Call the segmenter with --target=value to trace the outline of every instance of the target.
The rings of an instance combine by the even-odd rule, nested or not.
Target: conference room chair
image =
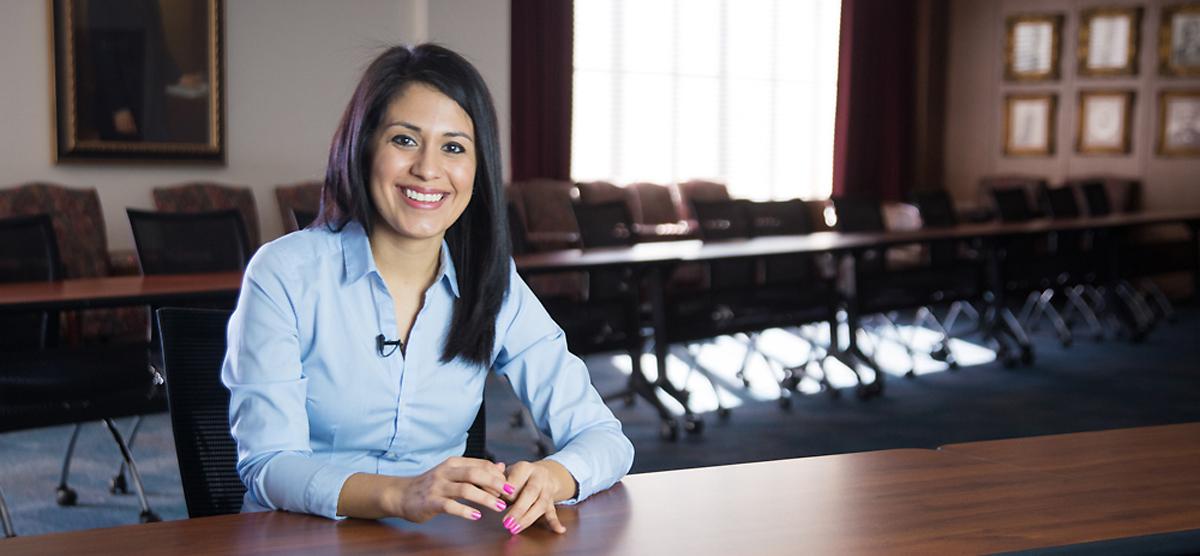
[[[1065,230],[1052,233],[1053,251],[1058,262],[1066,267],[1070,281],[1061,287],[1067,299],[1062,315],[1069,328],[1074,314],[1078,313],[1085,320],[1096,339],[1104,339],[1105,332],[1098,315],[1105,315],[1116,319],[1107,309],[1107,305],[1097,287],[1104,283],[1112,283],[1105,275],[1109,269],[1106,261],[1100,260],[1101,252],[1096,251],[1095,234],[1079,230]],[[1077,189],[1070,185],[1051,187],[1044,184],[1039,190],[1039,197],[1045,214],[1053,220],[1073,220],[1081,218],[1083,214],[1077,195]]]
[[[917,209],[922,222],[922,229],[946,229],[956,227],[962,222],[951,195],[944,189],[938,188],[914,191],[910,195],[910,200]],[[983,276],[985,271],[979,241],[967,242],[955,240],[941,240],[926,243],[931,267],[942,268],[971,267],[977,275]],[[966,316],[978,326],[981,322],[978,310],[970,300],[954,300],[940,324],[951,333],[960,315]]]
[[[900,246],[887,249],[867,249],[856,254],[854,268],[856,278],[854,293],[847,295],[846,303],[854,304],[857,314],[864,316],[863,323],[873,324],[880,340],[890,340],[903,348],[908,356],[910,367],[905,376],[915,376],[915,348],[911,337],[904,337],[897,322],[900,311],[914,311],[913,326],[928,325],[941,336],[939,342],[928,354],[932,359],[946,361],[953,369],[958,365],[949,345],[950,333],[937,317],[932,306],[962,301],[969,302],[982,298],[983,277],[979,266],[950,264],[934,266],[929,255],[930,247],[926,243],[913,246]],[[888,227],[882,203],[877,199],[862,197],[834,197],[833,202],[837,216],[838,231],[866,233],[887,233]],[[898,248],[918,256],[892,257],[888,252]]]
[[[230,433],[229,415],[230,394],[219,378],[226,349],[226,328],[231,312],[224,310],[167,307],[156,311],[163,356],[163,368],[172,428],[185,501],[190,518],[239,513],[246,488],[236,472],[237,446]],[[482,403],[479,412],[468,433],[465,457],[486,458],[485,440],[486,432],[485,409]]]
[[[696,225],[696,216],[692,210],[692,202],[708,202],[727,201],[732,199],[727,187],[724,183],[705,180],[691,180],[678,183],[674,186],[678,193],[678,200],[682,217],[692,225]]]
[[[158,521],[158,516],[150,508],[131,451],[113,419],[161,410],[162,402],[149,361],[146,344],[118,344],[79,346],[55,345],[56,315],[40,311],[28,317],[34,323],[27,331],[38,338],[20,338],[21,344],[14,343],[18,338],[1,338],[0,343],[6,362],[0,369],[0,433],[75,423],[56,492],[57,503],[65,506],[76,505],[77,495],[67,484],[72,453],[83,422],[102,421],[112,436],[130,473],[141,508],[140,518],[143,522]],[[54,281],[62,277],[62,267],[51,219],[46,215],[0,219],[0,282]]]
[[[183,213],[205,212],[232,209],[237,210],[242,218],[251,254],[255,251],[261,242],[260,228],[256,205],[252,190],[248,187],[209,183],[191,183],[174,186],[156,187],[151,191],[157,210],[164,212]]]
[[[18,215],[49,214],[53,225],[65,279],[136,275],[138,268],[135,254],[110,252],[98,192],[93,188],[71,188],[49,183],[36,182],[0,190],[0,217]],[[134,306],[59,312],[57,334],[63,346],[78,346],[115,344],[145,348],[150,340],[149,310],[145,307]],[[72,505],[77,498],[66,480],[78,431],[73,432],[63,464],[63,473],[58,500],[64,505]],[[110,481],[109,490],[115,495],[129,492],[124,473],[117,473]],[[136,420],[127,435],[131,442],[136,438],[140,420]]]
[[[762,287],[757,294],[773,305],[773,298],[781,297],[811,308],[812,312],[798,322],[783,328],[808,346],[808,354],[805,361],[798,365],[786,365],[764,350],[752,335],[752,351],[747,351],[747,357],[759,355],[782,371],[781,387],[793,393],[798,392],[801,381],[806,378],[813,380],[832,397],[838,397],[841,393],[830,384],[824,368],[831,346],[822,344],[817,335],[809,333],[810,325],[836,325],[839,306],[836,283],[836,270],[833,257],[827,254],[817,255],[791,254],[762,257],[759,261],[759,277]],[[812,216],[814,209],[805,200],[793,200],[748,202],[743,204],[752,237],[791,236],[807,235],[814,231]],[[788,408],[791,394],[778,400],[782,407]]]
[[[281,220],[285,234],[306,228],[315,218],[320,208],[323,182],[317,181],[308,181],[295,184],[275,186],[274,192],[280,211]]]
[[[537,252],[578,247],[579,233],[571,206],[578,194],[576,187],[572,182],[565,180],[533,179],[513,181],[506,190],[507,197],[516,207],[527,243],[531,250]]]
[[[630,193],[629,199],[634,223],[641,241],[669,241],[698,238],[698,233],[683,216],[675,193],[670,186],[646,182],[637,182],[625,186]]]
[[[127,213],[133,233],[142,274],[151,275],[239,271],[244,270],[252,251],[241,212],[235,210],[177,213],[146,211],[129,208]]]
[[[1002,271],[1006,292],[1018,296],[1025,296],[1025,300],[1018,314],[1018,319],[1024,327],[1031,329],[1036,328],[1035,320],[1044,317],[1052,324],[1062,345],[1069,346],[1073,340],[1073,335],[1053,302],[1055,292],[1068,284],[1072,280],[1069,261],[1061,261],[1055,258],[1053,234],[1046,233],[1008,238],[1004,238],[1002,247],[1003,255]],[[1042,216],[1035,208],[1031,197],[1046,185],[1044,180],[1034,185],[1031,191],[1028,186],[997,187],[990,190],[999,220],[1006,223],[1020,223],[1029,222]]]

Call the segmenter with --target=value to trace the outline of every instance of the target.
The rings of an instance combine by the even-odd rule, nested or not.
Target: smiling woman
[[[238,471],[247,488],[245,510],[283,509],[332,517],[400,517],[420,523],[442,513],[479,521],[485,510],[503,514],[502,526],[514,535],[538,521],[562,534],[554,505],[577,502],[615,483],[630,469],[634,449],[592,386],[585,365],[567,350],[565,336],[516,273],[510,255],[501,186],[496,118],[489,93],[476,70],[459,55],[436,45],[389,48],[368,67],[347,108],[332,143],[317,224],[263,246],[248,265],[240,300],[228,326],[228,350],[221,377],[231,392],[230,421],[239,449]],[[463,457],[467,431],[480,407],[487,369],[503,374],[559,450],[542,461],[505,464]]]

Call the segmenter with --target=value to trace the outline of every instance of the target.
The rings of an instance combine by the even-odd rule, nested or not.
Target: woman
[[[441,512],[479,521],[480,508],[503,514],[502,525],[514,535],[540,519],[558,534],[566,531],[556,516],[555,503],[574,503],[618,481],[630,468],[634,449],[591,385],[584,364],[567,351],[563,334],[520,278],[511,262],[504,208],[496,117],[490,96],[478,72],[459,55],[434,44],[388,49],[367,68],[347,108],[331,147],[320,215],[312,227],[262,246],[248,266],[238,305],[229,324],[227,354],[221,377],[231,392],[230,424],[239,449],[238,471],[247,488],[245,510],[282,509],[331,517],[399,517],[420,523]],[[544,460],[510,465],[463,457],[466,433],[479,409],[488,368],[506,376],[541,428],[552,436],[558,451]]]

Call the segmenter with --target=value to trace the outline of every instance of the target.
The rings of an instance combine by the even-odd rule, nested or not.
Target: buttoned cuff
[[[357,471],[354,471],[327,465],[317,469],[310,479],[304,497],[304,502],[310,513],[337,520],[345,519],[346,516],[337,516],[337,507],[341,491],[347,479]]]
[[[554,461],[562,465],[569,472],[576,482],[577,486],[577,492],[575,497],[557,503],[564,505],[572,505],[584,500],[596,491],[591,470],[585,459],[577,454],[564,450],[549,456],[545,459]]]

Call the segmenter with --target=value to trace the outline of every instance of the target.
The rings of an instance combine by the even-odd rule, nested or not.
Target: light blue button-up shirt
[[[231,392],[230,423],[238,448],[238,473],[248,489],[244,509],[279,509],[335,517],[340,490],[348,477],[357,472],[413,477],[464,451],[467,432],[480,407],[487,370],[457,358],[448,364],[440,361],[458,291],[458,277],[444,242],[439,271],[412,326],[405,350],[383,358],[376,349],[376,335],[399,338],[392,298],[374,262],[368,238],[359,224],[351,223],[339,234],[320,229],[291,233],[262,247],[247,266],[238,304],[228,326],[228,347],[221,378]],[[562,464],[579,483],[578,501],[617,482],[632,466],[633,449],[617,421],[592,386],[584,363],[567,350],[564,334],[512,267],[508,293],[498,315],[491,368],[508,378],[520,400],[529,408],[538,427],[552,438],[557,452],[548,457]]]

